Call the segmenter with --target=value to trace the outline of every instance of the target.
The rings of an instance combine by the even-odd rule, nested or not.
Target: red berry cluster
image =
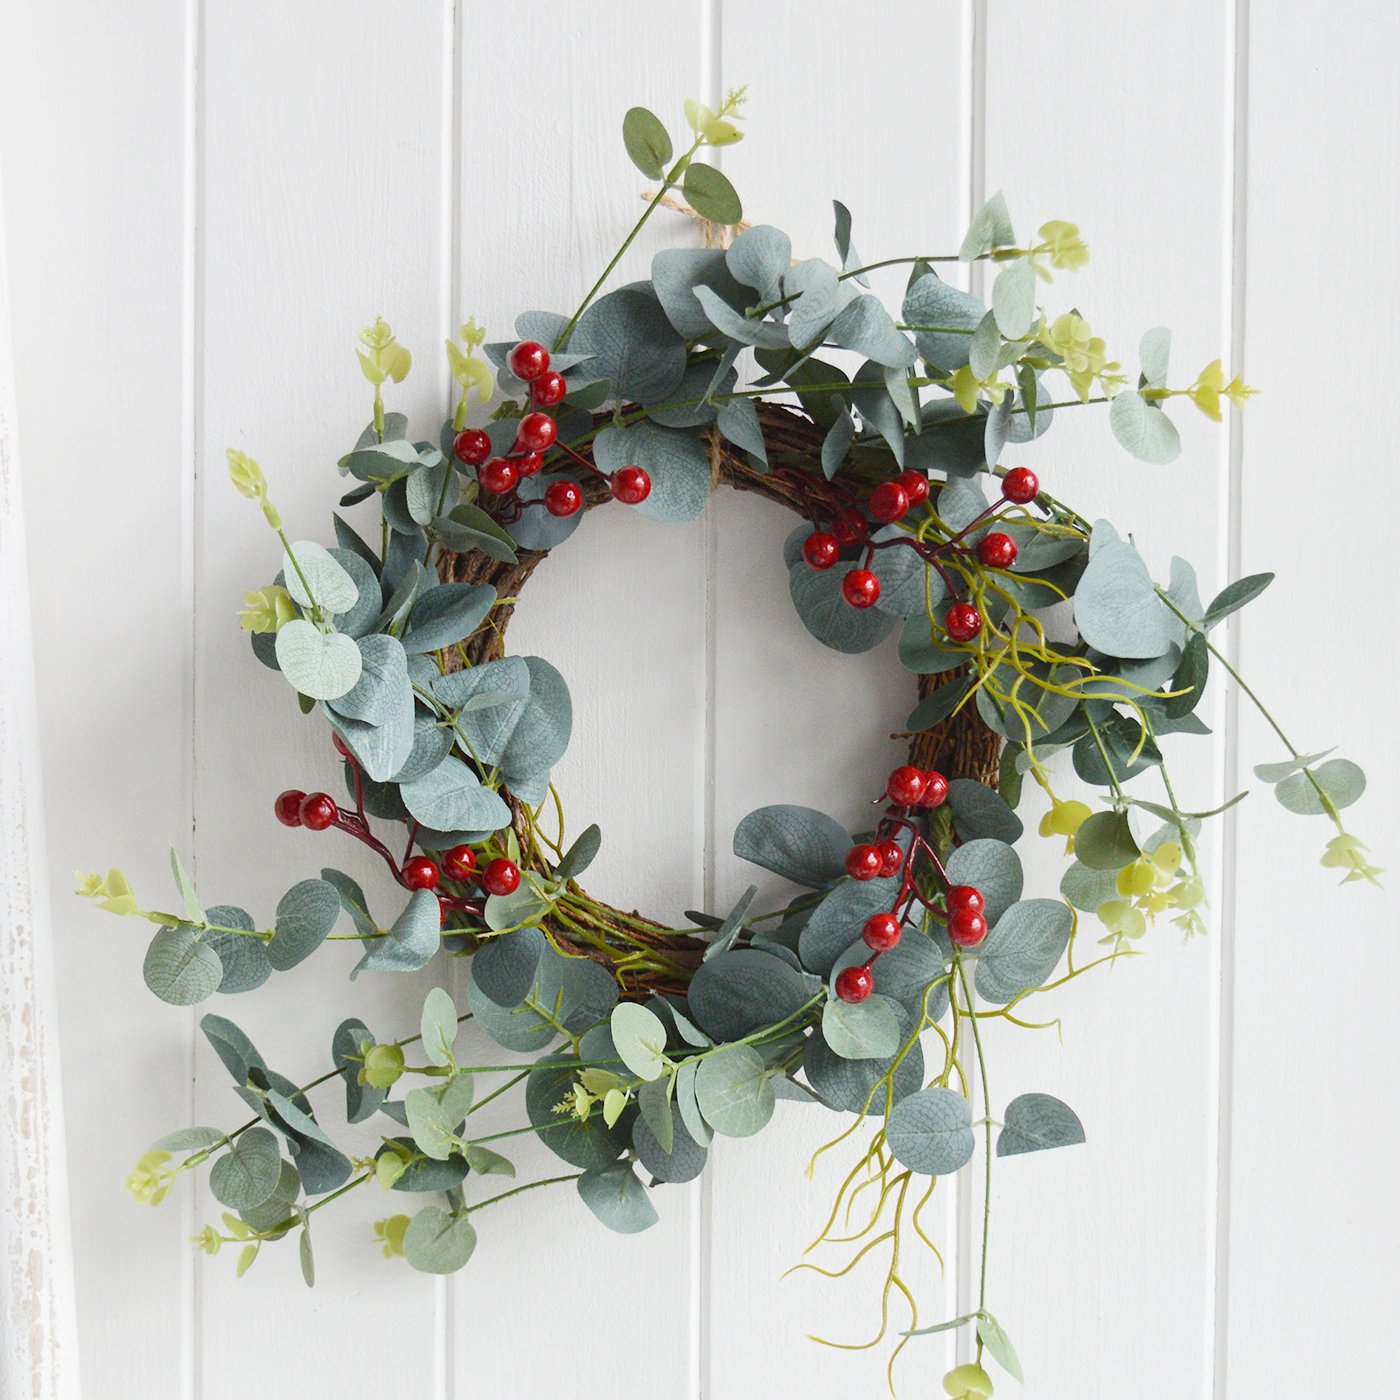
[[[443,854],[441,865],[426,855],[411,855],[418,827],[414,827],[401,865],[370,830],[364,809],[362,779],[357,760],[337,734],[334,738],[335,747],[352,770],[357,797],[355,812],[341,807],[327,793],[286,790],[275,799],[274,810],[277,820],[287,827],[301,827],[320,832],[333,826],[350,834],[380,854],[399,883],[410,890],[436,890],[442,916],[454,909],[480,916],[485,912],[480,900],[461,898],[438,889],[443,874],[458,884],[477,883],[489,895],[509,895],[519,888],[522,876],[517,864],[503,857],[494,858],[479,872],[476,852],[466,844],[455,846]]]
[[[555,446],[587,471],[597,469],[567,446],[557,442],[557,424],[550,415],[539,410],[559,404],[568,390],[563,376],[550,368],[549,351],[536,341],[522,341],[509,352],[508,365],[513,375],[529,385],[531,410],[520,420],[514,445],[505,457],[492,456],[490,438],[480,429],[465,429],[454,439],[454,453],[459,460],[477,468],[477,478],[482,490],[501,499],[518,518],[518,511],[531,502],[521,502],[515,494],[519,481],[537,474],[542,469],[545,453]],[[652,482],[646,470],[630,464],[613,473],[609,479],[614,497],[628,505],[639,505],[650,494]],[[543,495],[543,505],[553,516],[565,518],[575,515],[583,506],[583,493],[576,483],[563,479],[552,482]]]
[[[968,554],[960,542],[995,507],[991,507],[952,539],[939,544],[927,544],[909,536],[878,542],[869,540],[869,525],[857,510],[839,509],[833,512],[830,531],[818,530],[803,543],[802,552],[807,565],[821,571],[836,566],[842,549],[860,545],[864,554],[862,566],[848,570],[842,581],[842,596],[850,607],[867,610],[878,602],[881,590],[879,577],[869,568],[877,549],[901,546],[911,548],[936,568],[956,597],[957,587],[938,561],[938,554]],[[923,474],[911,470],[873,487],[865,507],[872,518],[880,523],[895,523],[929,498],[929,482]],[[961,643],[973,642],[981,633],[984,621],[979,609],[970,602],[957,600],[945,612],[944,628],[950,638]],[[1015,563],[1018,551],[1014,538],[1002,532],[992,532],[982,540],[975,553],[985,567],[1006,571]],[[1039,491],[1038,479],[1028,468],[1013,468],[1002,477],[1002,495],[1006,501],[1024,505],[1034,500]]]
[[[924,852],[947,884],[947,876],[941,861],[908,815],[913,808],[936,808],[946,800],[949,786],[943,774],[903,764],[888,775],[885,794],[893,805],[877,831],[877,842],[856,844],[844,859],[847,872],[854,879],[862,881],[904,874],[891,910],[874,913],[865,921],[861,935],[871,954],[864,962],[843,969],[834,980],[837,997],[851,1004],[864,1002],[874,990],[874,965],[879,956],[899,945],[903,926],[917,903],[945,922],[950,940],[960,948],[979,946],[987,932],[982,894],[973,886],[949,886],[942,910],[921,895],[913,876],[914,856]],[[908,834],[908,852],[893,836],[900,829]]]

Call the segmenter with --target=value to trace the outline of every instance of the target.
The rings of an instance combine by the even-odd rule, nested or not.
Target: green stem
[[[367,1173],[362,1176],[347,1183],[333,1192],[323,1197],[314,1204],[308,1207],[306,1211],[308,1215],[358,1186],[373,1178],[374,1173]]]
[[[957,971],[967,1001],[983,1094],[986,1121],[984,1213],[979,1295],[979,1312],[985,1310],[991,1197],[992,1144],[992,1118],[990,1094],[977,1015],[973,1006],[972,995],[960,954],[955,952]],[[977,1360],[980,1365],[983,1346],[979,1331]]]
[[[530,1071],[526,1070],[484,1098],[474,1104],[468,1111],[468,1117],[524,1080]]]
[[[1089,727],[1106,768],[1111,786],[1116,796],[1122,797],[1123,793],[1110,758],[1097,726],[1086,708],[1084,712]]]
[[[470,1214],[485,1208],[490,1205],[539,1187],[576,1180],[584,1173],[580,1172],[574,1174],[536,1181],[487,1199],[487,1200],[465,1208],[465,1213]]]

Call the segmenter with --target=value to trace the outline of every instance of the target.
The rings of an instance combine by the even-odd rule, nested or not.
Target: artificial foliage
[[[1122,449],[1158,469],[1180,451],[1169,401],[1185,398],[1214,420],[1254,392],[1215,362],[1190,380],[1172,376],[1166,329],[1144,334],[1133,375],[1063,300],[1055,280],[1089,259],[1076,226],[1055,220],[1020,244],[1000,194],[985,205],[956,252],[860,260],[845,207],[835,204],[836,260],[796,260],[785,233],[743,224],[739,196],[698,151],[738,140],[739,93],[717,113],[687,103],[691,143],[677,159],[664,124],[640,108],[625,116],[626,151],[657,188],[618,255],[674,189],[717,245],[659,252],[647,280],[603,293],[616,257],[573,314],[526,310],[497,344],[470,322],[446,349],[460,401],[429,440],[383,403],[412,361],[382,320],[363,331],[359,362],[374,391],[373,419],[338,464],[352,484],[325,542],[289,539],[257,461],[231,449],[232,483],[257,502],[280,543],[247,564],[254,579],[241,618],[257,661],[283,675],[304,714],[317,709],[344,764],[344,793],[282,793],[278,820],[366,844],[382,858],[400,896],[389,902],[331,866],[292,884],[268,921],[230,904],[206,907],[172,851],[178,912],[145,910],[118,869],[79,888],[106,910],[157,924],[143,968],[149,989],[176,1006],[253,992],[338,937],[363,943],[352,977],[418,971],[440,953],[472,960],[465,1005],[434,988],[416,1028],[339,1025],[322,1076],[302,1085],[273,1069],[233,1021],[213,1010],[200,1023],[251,1117],[173,1131],[142,1157],[129,1188],[157,1205],[181,1173],[203,1166],[224,1215],[196,1238],[210,1255],[233,1243],[242,1275],[267,1245],[296,1235],[307,1284],[313,1283],[312,1218],[348,1191],[394,1192],[376,1242],[416,1270],[448,1274],[471,1260],[481,1211],[526,1190],[567,1182],[601,1225],[632,1234],[656,1222],[665,1191],[702,1173],[714,1137],[759,1133],[782,1097],[832,1115],[831,1153],[845,1162],[821,1239],[879,1277],[874,1336],[900,1348],[924,1333],[968,1327],[976,1357],[944,1378],[949,1396],[991,1395],[990,1359],[1019,1380],[1017,1354],[994,1316],[987,1250],[994,1159],[1084,1142],[1073,1108],[1042,1092],[1001,1102],[979,1029],[991,1017],[1023,1026],[1033,1000],[1132,951],[1154,922],[1203,933],[1205,897],[1196,841],[1206,817],[1172,787],[1165,751],[1206,729],[1195,710],[1215,669],[1259,703],[1220,649],[1217,627],[1269,584],[1271,574],[1237,580],[1205,604],[1186,560],[1155,581],[1129,536],[1059,500],[1026,466],[1002,467],[1002,447],[1042,438],[1061,414],[1098,404]],[[604,838],[594,825],[569,840],[562,797],[550,780],[573,728],[568,683],[546,658],[506,654],[506,624],[534,567],[585,527],[591,508],[631,509],[665,527],[695,520],[721,484],[780,500],[800,518],[784,548],[796,616],[823,645],[847,655],[890,644],[918,682],[907,763],[870,781],[888,800],[873,831],[852,834],[823,812],[782,804],[751,812],[734,831],[734,853],[802,889],[784,908],[693,911],[679,928],[601,904],[579,883]],[[899,1269],[936,1184],[981,1152],[987,1179],[977,1311],[929,1327]],[[1321,861],[1355,882],[1379,875],[1340,815],[1365,787],[1355,763],[1298,750],[1269,718],[1287,756],[1255,769],[1286,809],[1335,826]],[[1039,835],[1063,842],[1068,862],[1058,889],[1024,889],[1017,807],[1027,777],[1053,799]],[[567,1171],[514,1185],[508,1134],[473,1134],[474,1113],[506,1094]],[[341,1078],[347,1122],[381,1129],[373,1156],[351,1155],[305,1091]],[[465,1066],[455,1056],[459,1023],[471,1017],[500,1049],[499,1063]],[[903,304],[893,312],[867,290],[867,271],[907,266]],[[990,308],[938,271],[980,262],[992,271]],[[1055,795],[1065,765],[1099,793],[1098,809]]]

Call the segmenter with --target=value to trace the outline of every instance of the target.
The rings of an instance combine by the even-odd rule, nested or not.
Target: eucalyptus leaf
[[[187,1006],[204,1000],[218,989],[223,978],[223,968],[217,953],[199,938],[189,925],[182,924],[174,928],[164,927],[159,929],[149,945],[143,964],[143,976],[147,986],[160,999],[172,1005]]]
[[[371,945],[352,973],[352,979],[362,971],[414,971],[424,966],[438,950],[441,942],[441,917],[440,906],[435,894],[429,890],[419,889],[414,891],[403,911],[395,921],[388,934]]]
[[[208,1013],[200,1020],[200,1028],[238,1086],[246,1085],[251,1067],[266,1068],[264,1059],[243,1031],[230,1020]]]
[[[955,779],[949,785],[947,801],[958,836],[964,841],[990,839],[1010,844],[1020,839],[1024,829],[1020,820],[1000,796],[990,786],[972,779]]]
[[[1073,925],[1072,912],[1063,902],[1045,899],[1032,899],[1016,903],[999,918],[979,948],[975,980],[977,992],[985,1000],[998,1004],[1010,1002],[1026,990],[1042,985],[1053,971],[1068,944]]]
[[[209,1187],[216,1200],[234,1210],[253,1209],[273,1197],[278,1184],[282,1165],[276,1138],[267,1128],[255,1127],[245,1131],[237,1140],[230,1152],[214,1161],[210,1172]]]
[[[270,978],[272,971],[262,938],[254,935],[255,923],[247,912],[235,906],[211,906],[206,914],[209,923],[219,925],[226,929],[244,929],[245,933],[228,932],[211,928],[202,933],[202,942],[216,953],[222,968],[222,977],[216,990],[223,994],[236,994],[254,990]]]
[[[878,1118],[884,1116],[888,1098],[897,1102],[920,1089],[924,1075],[924,1061],[921,1046],[916,1041],[894,1068],[894,1056],[881,1060],[847,1060],[836,1055],[819,1034],[809,1037],[804,1048],[803,1069],[809,1083],[822,1100],[838,1111],[857,1113],[864,1112]],[[877,981],[887,954],[882,956],[875,964]]]
[[[622,1002],[612,1009],[611,1020],[612,1037],[618,1054],[628,1069],[642,1081],[654,1081],[665,1072],[667,1064],[665,1056],[667,1040],[666,1026],[652,1011],[634,1002]]]
[[[945,862],[949,880],[952,884],[972,886],[980,892],[984,901],[984,916],[990,928],[1014,904],[1020,899],[1023,887],[1023,873],[1020,859],[1012,845],[1002,840],[984,839],[969,840],[952,851]]]
[[[401,785],[401,795],[408,810],[421,824],[436,830],[497,830],[509,824],[510,811],[499,795],[487,789],[461,760],[449,757],[430,773],[419,779]]]
[[[919,1174],[934,1176],[951,1175],[971,1160],[976,1142],[971,1127],[971,1112],[967,1100],[952,1090],[934,1086],[900,1100],[889,1114],[886,1127],[886,1141],[893,1155],[900,1164]]]
[[[645,405],[667,401],[681,381],[686,365],[686,344],[672,326],[655,295],[630,287],[614,291],[594,302],[583,314],[569,340],[570,349],[588,356],[591,376],[612,380],[614,396],[621,401],[635,400]]]
[[[899,892],[899,880],[894,878],[877,878],[866,881],[857,881],[846,878],[817,907],[801,932],[798,948],[804,966],[825,978],[840,955],[859,936],[865,920],[875,913],[888,910],[894,906]]]
[[[269,962],[277,971],[286,971],[310,956],[332,930],[341,912],[340,894],[335,886],[322,879],[307,879],[292,887],[279,901],[273,936],[266,949]]]
[[[594,1215],[608,1228],[622,1234],[638,1233],[655,1224],[659,1218],[644,1187],[629,1164],[624,1163],[601,1171],[585,1171],[575,1183],[578,1194]]]
[[[428,1206],[419,1211],[410,1222],[403,1239],[404,1258],[418,1272],[441,1275],[455,1272],[465,1266],[476,1247],[477,1235],[467,1215],[451,1215],[437,1206]]]
[[[664,427],[646,420],[624,427],[605,427],[594,441],[594,458],[600,470],[610,474],[629,464],[645,469],[652,482],[651,492],[635,509],[638,514],[668,524],[685,524],[697,518],[703,511],[710,495],[710,464],[704,446],[693,432]]]
[[[750,1045],[730,1045],[706,1057],[698,1067],[695,1084],[697,1101],[704,1118],[716,1132],[728,1137],[745,1137],[760,1131],[773,1115],[775,1101],[774,1092],[762,1056]]]
[[[841,593],[845,575],[860,564],[851,561],[823,571],[814,570],[802,562],[791,569],[789,575],[790,592],[797,612],[808,632],[824,645],[845,654],[858,654],[871,650],[887,637],[897,624],[896,619],[874,608],[861,610],[852,608]]]
[[[331,615],[347,613],[356,605],[360,591],[348,572],[334,559],[326,548],[312,541],[297,541],[283,554],[282,569],[287,590],[295,602],[305,609],[316,605]]]
[[[891,1057],[897,1052],[901,1042],[899,1023],[893,1003],[878,994],[873,994],[861,1003],[849,1004],[834,996],[828,999],[823,1010],[821,1032],[829,1047],[842,1058],[856,1060],[876,1060]]]
[[[1273,580],[1275,575],[1271,573],[1262,573],[1242,578],[1230,584],[1213,599],[1206,612],[1204,623],[1207,628],[1211,628],[1261,594]]]
[[[1143,561],[1131,543],[1115,542],[1093,552],[1074,594],[1075,622],[1088,645],[1110,656],[1128,658],[1149,658],[1161,656],[1172,643],[1172,618],[1156,591]]]
[[[324,633],[305,619],[292,619],[276,633],[275,654],[279,667],[299,693],[313,699],[326,700],[336,699],[350,691],[359,679],[362,664],[360,650],[353,639],[341,633]]]
[[[684,1107],[680,1112],[680,1121],[672,1120],[672,1141],[665,1151],[648,1121],[644,1107],[632,1127],[632,1142],[641,1164],[656,1178],[667,1183],[680,1184],[693,1180],[701,1174],[706,1164],[708,1155],[706,1146],[696,1141],[687,1125]],[[694,1104],[693,1087],[690,1100]]]
[[[672,157],[672,143],[664,126],[654,114],[644,107],[633,107],[628,110],[623,119],[623,137],[628,156],[639,170],[650,179],[659,180],[664,178],[666,164]]]
[[[630,1115],[625,1112],[610,1129],[597,1108],[582,1123],[571,1116],[554,1111],[558,1105],[571,1100],[577,1061],[570,1057],[549,1056],[539,1062],[528,1078],[526,1088],[526,1112],[541,1141],[563,1160],[586,1171],[603,1172],[624,1153],[630,1144],[632,1123]]]
[[[1080,1120],[1070,1107],[1051,1095],[1040,1093],[1026,1093],[1012,1100],[1002,1117],[1004,1125],[996,1143],[996,1155],[1001,1157],[1083,1143],[1086,1137]]]
[[[698,1025],[719,1042],[741,1038],[761,1026],[782,1022],[797,1011],[811,997],[801,975],[779,960],[755,949],[731,950],[703,963],[693,976],[688,991],[688,1006]]]
[[[458,1032],[457,1011],[450,995],[441,987],[434,987],[428,993],[423,1006],[420,1025],[421,1042],[429,1060],[435,1065],[446,1066],[452,1062],[452,1047]]]
[[[1134,457],[1153,465],[1163,465],[1173,461],[1180,455],[1180,440],[1176,427],[1157,404],[1144,399],[1138,391],[1125,390],[1115,396],[1109,410],[1110,427],[1119,443]]]
[[[1131,831],[1126,814],[1111,811],[1094,813],[1083,822],[1075,834],[1075,852],[1079,861],[1092,870],[1116,871],[1136,860],[1141,853]]]
[[[561,882],[572,879],[583,873],[591,864],[601,846],[601,830],[597,824],[591,824],[577,838],[555,868],[554,877]]]
[[[509,1010],[521,1004],[534,984],[541,957],[547,944],[546,936],[537,928],[522,928],[491,938],[473,955],[471,969],[473,984],[479,987],[484,995],[498,1007]]]
[[[695,212],[714,223],[732,226],[742,221],[743,213],[739,196],[725,176],[716,168],[693,161],[686,169],[682,188],[687,201]]]
[[[1308,815],[1324,814],[1326,810],[1314,784],[1321,788],[1336,809],[1342,809],[1356,802],[1364,793],[1366,780],[1363,770],[1353,762],[1343,759],[1331,759],[1314,769],[1296,773],[1280,781],[1275,788],[1275,796],[1284,807],[1297,814]]]
[[[810,888],[821,888],[845,876],[844,860],[852,845],[850,834],[830,816],[810,808],[781,804],[758,809],[748,814],[736,828],[733,839],[733,851],[736,856]]]
[[[424,653],[439,650],[467,638],[483,620],[497,601],[497,591],[493,586],[462,583],[448,583],[432,589],[420,597],[409,617],[409,623],[401,638],[405,652]]]

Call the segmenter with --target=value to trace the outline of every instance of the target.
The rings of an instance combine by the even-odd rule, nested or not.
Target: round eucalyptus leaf
[[[1004,1126],[996,1141],[996,1155],[1000,1157],[1084,1143],[1085,1134],[1080,1120],[1070,1107],[1050,1094],[1028,1093],[1013,1099],[1003,1114]]]
[[[492,586],[463,583],[448,583],[432,589],[420,597],[409,618],[409,624],[403,635],[403,647],[407,652],[424,653],[440,650],[468,637],[497,602],[497,590]]]
[[[567,540],[583,522],[588,509],[582,508],[570,516],[555,517],[541,504],[533,504],[522,511],[518,519],[509,523],[507,530],[517,549],[547,552]],[[567,471],[550,470],[520,480],[515,490],[522,503],[542,503],[548,487],[557,481],[568,480],[582,489],[576,475]]]
[[[915,338],[920,356],[935,370],[951,373],[968,363],[972,334],[986,314],[987,308],[981,300],[946,283],[933,272],[928,272],[913,282],[905,296],[902,309],[903,320],[909,325],[947,328],[951,331],[965,331],[969,334],[944,333],[927,330],[915,331]]]
[[[172,1005],[185,1006],[200,1002],[218,990],[224,974],[220,958],[213,948],[199,939],[191,927],[183,924],[173,928],[161,927],[150,943],[143,964],[143,976],[147,986],[160,999]]]
[[[437,1206],[428,1206],[419,1211],[412,1219],[404,1235],[403,1243],[404,1257],[415,1270],[432,1274],[450,1274],[460,1269],[469,1261],[477,1242],[476,1232],[466,1215],[452,1216]]]
[[[944,964],[945,952],[934,939],[914,929],[906,928],[899,944],[881,955],[874,964],[875,994],[889,999],[913,1017],[920,1017],[925,1009],[925,994],[934,983],[940,983],[927,998],[927,1013],[932,1021],[939,1021],[948,1007],[948,993]],[[839,960],[832,973],[837,971],[848,956],[861,963],[869,956],[869,950],[859,938],[853,945],[853,950]],[[900,1043],[908,1033],[908,1023],[900,1018]]]
[[[876,993],[859,1003],[848,1003],[835,996],[829,998],[823,1009],[821,1033],[830,1048],[844,1059],[859,1060],[876,1060],[890,1058],[898,1051],[901,1042],[900,1025],[893,1002]]]
[[[367,951],[351,975],[355,978],[362,971],[416,971],[429,961],[441,945],[441,919],[440,906],[435,894],[430,890],[419,889],[414,891],[404,909],[389,930],[387,937],[366,941]]]
[[[256,926],[247,912],[235,906],[212,906],[205,912],[209,923],[227,928],[244,929],[246,933],[233,933],[212,929],[205,932],[202,941],[216,953],[223,970],[217,991],[226,994],[235,994],[253,990],[265,983],[273,973],[262,938],[253,935]]]
[[[852,837],[835,819],[815,809],[785,804],[757,808],[740,822],[733,836],[734,855],[809,888],[820,888],[845,876],[844,860],[852,845]]]
[[[630,1144],[634,1109],[628,1109],[610,1129],[597,1106],[583,1122],[568,1114],[555,1112],[556,1106],[571,1100],[578,1060],[565,1056],[552,1056],[542,1059],[528,1077],[526,1085],[526,1113],[541,1141],[563,1160],[586,1171],[604,1171],[624,1153]]]
[[[267,945],[268,960],[277,971],[285,971],[301,962],[315,950],[332,930],[341,912],[340,893],[333,884],[321,879],[308,879],[295,884],[279,901],[273,937]]]
[[[616,1051],[628,1069],[642,1081],[654,1081],[665,1071],[666,1063],[667,1028],[654,1012],[635,1002],[622,1002],[612,1009],[611,1030]]]
[[[402,800],[411,814],[424,825],[436,830],[497,830],[507,825],[511,819],[509,809],[499,795],[484,787],[474,773],[461,760],[449,757],[425,776],[400,786]]]
[[[200,1028],[237,1085],[242,1086],[248,1082],[250,1068],[266,1069],[264,1058],[244,1032],[229,1019],[208,1013],[200,1020]]]
[[[1132,455],[1150,464],[1161,465],[1174,461],[1180,454],[1180,440],[1176,427],[1158,405],[1145,399],[1135,389],[1118,393],[1110,406],[1109,419],[1111,429],[1118,442]]]
[[[763,303],[780,297],[782,280],[792,269],[792,244],[788,235],[775,227],[765,224],[752,226],[737,237],[726,251],[726,261],[730,271],[738,282],[758,292]]]
[[[855,609],[846,602],[842,592],[842,583],[847,573],[860,566],[857,561],[843,562],[828,570],[815,570],[803,561],[792,567],[789,576],[790,593],[798,614],[809,633],[825,646],[846,654],[858,654],[871,650],[887,637],[897,625],[897,619],[875,608]],[[957,665],[967,658],[959,657]]]
[[[1083,822],[1075,833],[1075,853],[1079,862],[1093,870],[1104,871],[1117,871],[1136,860],[1140,852],[1125,813],[1108,811],[1094,813]]]
[[[707,452],[696,433],[643,420],[625,427],[606,427],[598,433],[594,443],[594,458],[600,469],[609,474],[628,464],[643,468],[651,478],[651,490],[646,499],[634,508],[637,513],[665,524],[687,524],[703,512],[711,491],[711,469]]]
[[[473,956],[471,964],[472,981],[497,1008],[509,1009],[520,1005],[534,984],[541,957],[547,944],[544,934],[536,928],[514,930],[487,941]]]
[[[602,1171],[585,1171],[575,1184],[578,1194],[598,1220],[611,1230],[624,1234],[638,1233],[655,1224],[659,1218],[646,1190],[629,1164],[622,1163]]]
[[[1145,564],[1133,545],[1118,540],[1093,551],[1074,594],[1074,619],[1084,640],[1098,651],[1119,658],[1155,658],[1165,653],[1172,642],[1172,616],[1157,594]]]
[[[1345,808],[1359,799],[1365,790],[1366,780],[1363,770],[1353,762],[1343,759],[1332,759],[1311,770],[1312,776],[1337,809]],[[1307,773],[1300,771],[1287,777],[1275,786],[1275,794],[1279,802],[1291,812],[1304,815],[1323,814],[1326,810]]]
[[[936,640],[932,625],[924,613],[920,611],[905,621],[898,643],[898,660],[907,669],[921,675],[940,674],[966,665],[970,656],[966,651],[943,648]]]
[[[282,569],[288,594],[304,609],[316,604],[325,612],[332,614],[346,614],[354,608],[359,598],[359,589],[347,570],[320,544],[310,541],[299,541],[292,544],[290,553],[283,551]]]
[[[381,633],[362,637],[357,643],[362,659],[361,675],[355,685],[343,695],[327,702],[341,716],[375,725],[388,724],[399,714],[405,703],[412,705],[404,647],[397,638]]]
[[[220,1203],[236,1210],[249,1209],[259,1206],[273,1196],[278,1184],[282,1164],[276,1138],[265,1127],[254,1127],[243,1133],[236,1141],[230,1152],[215,1161],[210,1171],[209,1184],[211,1192]]]
[[[1000,918],[979,947],[975,980],[977,992],[986,1001],[1001,1004],[1011,1001],[1029,988],[1041,986],[1050,976],[1067,946],[1073,925],[1072,912],[1063,902],[1045,899],[1033,899],[1016,903]]]
[[[794,1014],[810,997],[801,975],[784,963],[759,951],[750,949],[725,952],[703,964],[693,976],[688,993],[688,1007],[701,1028],[720,1042],[739,1039],[761,1026],[775,1024]]]
[[[928,607],[936,608],[946,595],[946,588],[938,574],[909,545],[896,545],[876,551],[870,567],[880,581],[880,594],[875,606],[879,611],[901,619],[925,615]],[[895,525],[888,525],[875,532],[871,539],[877,542],[913,539],[911,534]]]
[[[692,1139],[704,1149],[713,1141],[713,1130],[700,1112],[695,1087],[696,1077],[699,1061],[691,1059],[682,1063],[677,1072],[675,1090],[676,1103],[682,1123]]]
[[[337,547],[329,551],[330,555],[350,575],[358,591],[357,601],[349,611],[337,617],[336,626],[339,632],[357,639],[368,633],[382,610],[383,600],[380,583],[372,565],[354,549]],[[338,532],[342,522],[337,521]]]
[[[971,1111],[967,1100],[953,1090],[935,1087],[922,1090],[901,1100],[890,1113],[886,1129],[886,1141],[897,1161],[911,1170],[924,1175],[943,1176],[956,1172],[970,1160],[975,1148],[975,1138],[971,1128]]]
[[[972,779],[955,779],[949,786],[947,801],[958,836],[961,840],[992,839],[1009,845],[1020,839],[1024,829],[1020,820],[996,791],[987,785]]]
[[[823,977],[830,973],[838,958],[861,934],[863,924],[872,914],[893,908],[899,891],[899,880],[895,878],[878,878],[867,881],[856,881],[848,878],[834,888],[816,908],[801,931],[798,943],[798,952],[805,967]]]
[[[469,1167],[465,1156],[454,1154],[443,1162],[419,1155],[412,1137],[393,1137],[392,1142],[405,1150],[408,1155],[416,1157],[395,1181],[391,1189],[408,1193],[445,1192],[460,1184],[468,1173]],[[394,1150],[387,1144],[376,1153],[376,1161]],[[385,1112],[391,1105],[385,1104]]]
[[[294,619],[283,626],[276,635],[275,654],[280,668],[298,692],[313,699],[328,700],[339,698],[351,690],[360,678],[362,658],[355,640],[341,633],[323,633],[308,620]]]
[[[547,772],[563,757],[571,737],[573,717],[572,702],[566,682],[557,669],[540,657],[528,656],[523,658],[529,677],[528,695],[502,752],[499,765],[505,773],[524,776]],[[462,826],[484,824],[461,822]]]
[[[1077,859],[1066,871],[1060,882],[1060,893],[1074,908],[1087,913],[1095,912],[1101,904],[1120,897],[1117,890],[1117,869],[1094,869]]]
[[[666,163],[670,161],[673,151],[671,140],[664,126],[656,116],[647,109],[639,106],[628,109],[623,120],[623,137],[628,156],[639,170],[651,180],[664,179]]]
[[[711,166],[693,161],[686,169],[683,181],[683,189],[686,200],[697,214],[713,223],[732,226],[741,222],[743,217],[742,204],[732,185],[720,171]]]
[[[984,838],[967,841],[952,852],[945,863],[951,884],[974,886],[982,894],[985,906],[984,915],[989,927],[994,925],[1004,912],[1020,899],[1023,888],[1023,872],[1019,857],[1011,845],[1001,840]]]
[[[894,1066],[895,1056],[880,1060],[847,1060],[836,1055],[820,1035],[811,1035],[804,1046],[803,1070],[810,1085],[823,1100],[839,1111],[858,1113],[864,1111],[874,1117],[884,1117],[887,1100],[891,1095],[896,1103],[920,1089],[924,1075],[924,1060],[921,1046],[916,1042],[900,1061],[890,1082],[880,1083]],[[878,981],[880,967],[888,955],[883,955],[876,963]],[[906,1035],[908,1023],[901,1023]]]
[[[625,401],[635,400],[643,405],[668,401],[684,375],[687,356],[685,342],[672,326],[655,294],[626,286],[595,301],[581,317],[571,337],[569,349],[591,357],[587,368],[593,377],[611,379],[615,398]]]
[[[696,340],[713,333],[714,327],[694,292],[696,286],[705,285],[732,308],[741,308],[748,299],[746,292],[729,271],[725,251],[721,249],[676,248],[664,250],[656,254],[652,263],[652,280],[654,291],[673,327],[687,340]],[[712,367],[706,377],[706,384],[696,394],[676,393],[671,397],[682,398],[698,397],[707,386]]]
[[[745,1137],[760,1131],[768,1122],[774,1110],[775,1095],[762,1055],[750,1045],[730,1045],[702,1059],[696,1074],[696,1098],[705,1120],[720,1134],[732,1137]]]

